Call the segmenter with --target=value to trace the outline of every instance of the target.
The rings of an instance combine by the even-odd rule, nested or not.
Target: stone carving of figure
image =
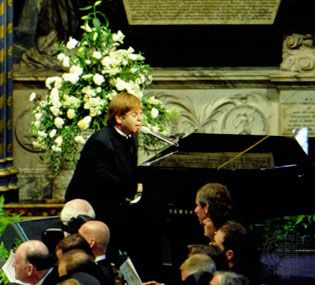
[[[80,20],[79,8],[78,6],[79,0],[25,0],[24,9],[20,14],[29,15],[30,11],[24,11],[31,8],[34,10],[34,4],[36,5],[38,13],[35,17],[37,16],[35,38],[35,46],[31,47],[25,51],[22,55],[20,64],[23,66],[42,67],[53,69],[59,68],[59,64],[56,58],[58,51],[58,44],[62,41],[67,41],[70,36],[76,37],[79,30]]]
[[[288,36],[284,39],[283,48],[283,60],[280,66],[281,69],[284,70],[298,72],[307,72],[315,70],[315,49],[313,43],[313,36],[310,34],[303,35],[299,34],[293,34]]]

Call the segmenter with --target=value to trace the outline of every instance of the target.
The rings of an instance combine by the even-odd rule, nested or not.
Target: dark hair
[[[45,270],[50,268],[54,265],[55,261],[55,257],[53,255],[40,253],[31,253],[26,256],[26,260],[34,266],[38,271]]]
[[[58,243],[56,247],[56,252],[59,248],[62,252],[62,254],[63,254],[70,251],[71,250],[76,249],[80,249],[92,256],[94,256],[92,252],[91,248],[89,244],[80,234],[76,233],[75,234],[71,234],[67,236],[60,241]]]
[[[109,106],[107,114],[107,125],[109,126],[113,126],[117,124],[115,116],[120,115],[124,115],[128,112],[133,109],[141,108],[141,100],[137,97],[127,92],[122,92],[118,94],[114,96],[114,97],[109,104]]]
[[[215,228],[217,229],[227,222],[227,221],[235,219],[235,215],[231,205],[226,203],[226,202],[220,200],[219,198],[213,197],[208,200],[208,211],[207,215],[211,220]]]

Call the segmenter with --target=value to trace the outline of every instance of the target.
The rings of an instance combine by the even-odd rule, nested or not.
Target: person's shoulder
[[[101,283],[97,278],[90,274],[85,272],[77,272],[73,274],[72,275],[71,277],[76,279],[83,284],[90,285],[101,285]]]

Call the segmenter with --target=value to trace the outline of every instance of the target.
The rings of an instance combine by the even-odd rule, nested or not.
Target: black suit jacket
[[[134,176],[137,165],[137,136],[133,134],[129,140],[117,132],[114,127],[104,127],[93,134],[88,140],[82,149],[81,154],[72,178],[67,188],[65,198],[66,201],[76,198],[80,198],[88,200],[94,208],[97,218],[101,218],[105,216],[112,216],[119,207],[124,204],[127,197],[132,198],[136,191],[136,181]]]
[[[115,285],[115,278],[112,265],[110,263],[107,259],[103,259],[96,262],[97,266],[99,267],[102,272],[104,276],[104,284],[113,285]]]

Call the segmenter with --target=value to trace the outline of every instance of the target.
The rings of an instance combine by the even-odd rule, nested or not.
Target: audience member
[[[41,236],[42,241],[44,242],[49,249],[50,253],[55,253],[55,249],[58,242],[63,239],[66,234],[71,233],[77,233],[78,229],[85,221],[90,220],[95,218],[95,213],[91,205],[88,201],[81,199],[74,199],[66,203],[65,203],[61,211],[59,221],[55,224],[44,230]]]
[[[89,244],[86,239],[82,236],[80,234],[76,233],[77,234],[70,234],[65,237],[60,241],[58,243],[56,247],[56,255],[58,259],[65,253],[71,250],[76,249],[81,249],[94,258],[95,257]]]
[[[32,285],[37,284],[46,285],[50,285],[55,284],[59,282],[59,278],[57,272],[53,270],[53,260],[46,245],[42,242],[38,240],[28,240],[20,244],[16,250],[15,255],[15,260],[13,264],[15,271],[15,278],[21,281]]]
[[[188,257],[198,253],[205,254],[211,257],[215,263],[216,265],[216,269],[219,270],[225,270],[227,267],[227,261],[225,257],[224,253],[219,247],[214,244],[206,245],[208,244],[191,244],[187,246],[188,248]]]
[[[180,268],[181,275],[181,279],[185,285],[191,285],[195,284],[202,285],[208,285],[212,277],[212,273],[216,271],[216,266],[214,262],[211,257],[205,254],[194,254],[186,259],[181,265]]]
[[[213,272],[217,271],[216,270],[216,266],[214,262],[211,257],[205,254],[196,253],[196,254],[190,256],[181,264],[179,269],[180,271],[180,276],[181,282],[177,282],[173,281],[169,284],[199,285],[209,285],[209,281],[211,280]],[[142,285],[165,285],[165,283],[161,283],[154,281],[148,281],[143,283]]]
[[[225,223],[230,220],[233,220],[235,217],[231,205],[227,204],[228,203],[223,202],[216,198],[211,198],[209,199],[208,200],[208,206],[207,217],[203,220],[204,230],[204,235],[209,238],[209,243],[211,244],[213,240],[215,234],[218,229],[219,228]]]
[[[83,224],[79,229],[79,233],[89,244],[95,257],[96,264],[100,267],[104,274],[108,284],[115,284],[115,280],[114,275],[113,266],[108,259],[106,255],[108,246],[110,239],[110,230],[108,226],[103,222],[94,220],[95,221],[89,221]]]
[[[243,275],[234,272],[224,271],[216,271],[218,272],[214,272],[213,277],[210,282],[209,285],[248,285],[249,283],[249,281],[247,277]]]
[[[227,270],[229,270],[243,275],[247,277],[252,282],[259,280],[261,272],[260,271],[260,264],[256,249],[253,248],[253,244],[250,236],[244,226],[240,223],[233,221],[229,221],[219,228],[214,237],[214,242],[224,253],[227,263]]]
[[[82,283],[82,284],[86,284],[90,285],[95,284],[96,285],[107,284],[102,282],[98,278],[98,268],[92,256],[81,249],[73,249],[69,251],[64,253],[58,260],[58,272],[60,277],[64,279],[72,278],[76,279]]]
[[[203,221],[207,218],[207,214],[209,210],[209,203],[214,201],[219,202],[223,204],[231,206],[232,205],[232,201],[230,192],[226,186],[222,184],[218,183],[208,183],[199,188],[196,194],[196,206],[194,210],[194,211],[198,218],[201,225],[203,225]]]

